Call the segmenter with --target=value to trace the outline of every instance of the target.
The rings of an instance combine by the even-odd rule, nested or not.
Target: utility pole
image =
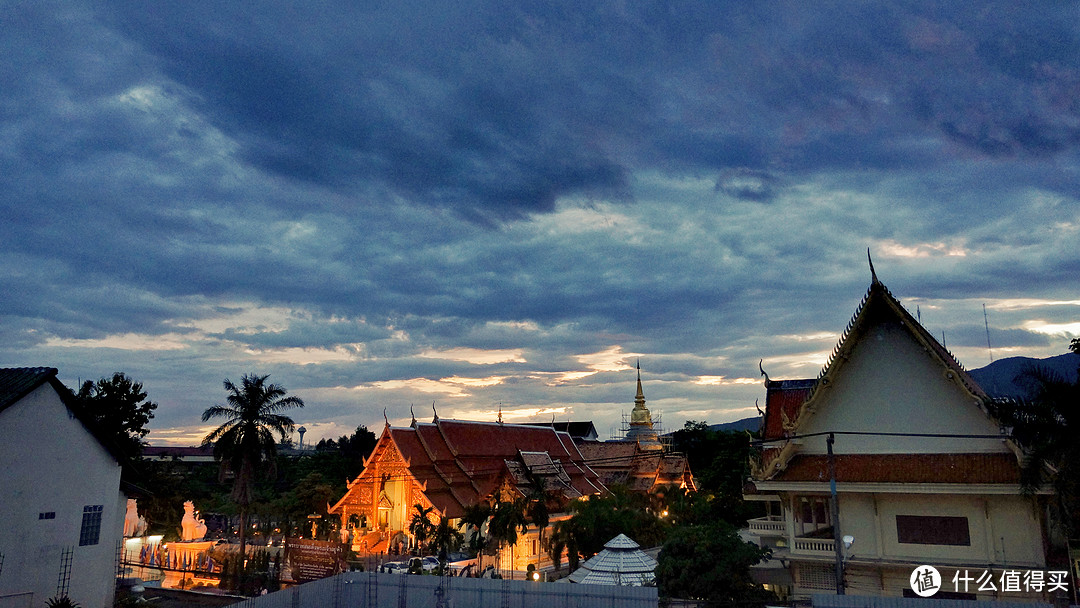
[[[835,563],[835,586],[837,595],[845,595],[843,546],[841,532],[839,525],[839,516],[838,499],[836,485],[836,471],[835,458],[833,450],[834,434],[829,432],[826,440],[827,448],[827,457],[830,480],[831,508],[831,515],[834,541]]]

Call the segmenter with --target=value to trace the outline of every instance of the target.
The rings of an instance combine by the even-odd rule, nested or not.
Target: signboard
[[[287,538],[285,548],[286,557],[292,579],[299,583],[309,582],[333,575],[341,571],[344,558],[344,545],[337,542]]]

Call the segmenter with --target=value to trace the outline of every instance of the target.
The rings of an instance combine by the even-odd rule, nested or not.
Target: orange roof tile
[[[1019,483],[1020,468],[1014,455],[1006,453],[959,453],[955,454],[877,454],[839,455],[835,456],[837,482],[858,483],[945,483],[994,484]],[[829,481],[827,455],[795,455],[786,468],[772,478],[778,481]]]

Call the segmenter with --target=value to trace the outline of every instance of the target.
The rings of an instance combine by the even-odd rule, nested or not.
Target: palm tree
[[[286,409],[303,407],[303,401],[296,396],[288,396],[285,387],[265,383],[269,375],[245,374],[239,387],[226,378],[223,385],[228,393],[226,405],[215,405],[205,410],[201,416],[204,422],[214,418],[223,418],[227,420],[204,438],[203,445],[213,444],[215,459],[221,462],[223,477],[226,471],[231,471],[234,476],[231,498],[238,505],[240,518],[240,556],[245,555],[248,511],[253,496],[256,473],[266,464],[265,472],[271,476],[275,473],[276,446],[275,433],[284,439],[294,430],[294,422],[290,417],[278,413]]]
[[[1080,429],[1080,369],[1075,380],[1067,379],[1051,371],[1036,367],[1022,372],[1017,381],[1028,385],[1030,398],[1016,401],[1008,400],[996,403],[996,411],[1001,421],[1012,428],[1012,435],[1024,450],[1020,481],[1026,491],[1031,492],[1048,483],[1054,488],[1056,500],[1053,507],[1066,534],[1074,537],[1080,529],[1080,442],[1075,441]],[[1080,355],[1080,342],[1074,340],[1069,348]]]
[[[416,542],[418,551],[422,554],[424,547],[430,538],[432,538],[435,526],[431,521],[430,516],[434,512],[434,507],[430,507],[424,508],[420,503],[414,505],[415,512],[409,526],[409,531],[413,536]]]
[[[467,526],[473,528],[473,533],[468,538],[470,551],[475,551],[477,556],[477,561],[476,572],[482,572],[482,556],[488,540],[483,537],[483,527],[490,517],[492,512],[490,505],[485,502],[481,502],[474,505],[467,506],[458,527]]]
[[[448,555],[451,550],[459,548],[464,539],[463,534],[456,528],[450,524],[450,519],[444,515],[440,515],[438,524],[434,526],[431,536],[431,542],[437,551],[441,570],[445,571]]]
[[[513,560],[513,548],[518,539],[519,529],[521,533],[527,532],[528,521],[527,516],[528,500],[524,498],[519,498],[514,500],[497,502],[494,506],[491,521],[489,525],[489,534],[498,544],[501,550],[503,543],[511,546],[511,560]]]

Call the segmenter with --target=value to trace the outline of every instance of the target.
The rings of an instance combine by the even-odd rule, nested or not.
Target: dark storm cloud
[[[904,297],[1075,299],[1080,95],[1080,8],[1059,3],[927,4],[645,2],[600,4],[407,1],[383,4],[60,3],[12,7],[0,34],[0,213],[9,229],[0,238],[3,359],[18,364],[35,355],[75,376],[127,371],[172,401],[204,404],[221,397],[220,380],[259,368],[287,385],[315,391],[390,380],[504,376],[505,386],[470,391],[480,403],[626,403],[631,372],[601,372],[578,384],[552,380],[612,348],[652,357],[649,381],[676,389],[656,396],[702,410],[715,386],[694,384],[693,375],[753,377],[758,358],[775,358],[772,368],[813,377],[809,354],[829,350],[870,282],[864,249],[872,246],[881,278]],[[527,362],[474,363],[418,356],[457,348],[519,352]],[[1003,320],[1003,345],[1042,349],[1042,334],[1016,327],[1035,312]],[[401,394],[368,389],[347,393],[364,412],[423,394],[411,387]],[[931,316],[964,348],[980,346],[973,321]],[[1041,319],[1069,327],[1071,306],[1033,304]]]

